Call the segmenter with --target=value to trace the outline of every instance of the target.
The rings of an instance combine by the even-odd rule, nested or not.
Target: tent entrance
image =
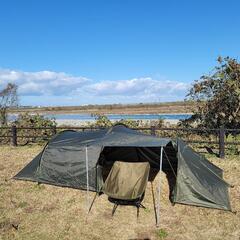
[[[149,177],[148,181],[153,182],[159,172],[160,166],[160,155],[161,147],[104,147],[104,148],[100,155],[98,163],[102,168],[102,175],[103,181],[105,181],[115,161],[132,162],[149,162],[150,166],[150,170]],[[169,198],[172,202],[172,197],[174,188],[176,183],[177,169],[178,164],[177,157],[177,152],[173,146],[171,142],[167,146],[163,147],[162,170],[165,174],[167,178],[169,186]]]

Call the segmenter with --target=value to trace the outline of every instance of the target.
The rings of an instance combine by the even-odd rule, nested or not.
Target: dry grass
[[[97,199],[90,214],[86,220],[86,192],[82,191],[27,182],[9,180],[13,176],[41,150],[40,146],[25,147],[13,148],[0,146],[0,239],[82,239],[160,239],[197,240],[208,239],[215,240],[219,239],[236,240],[240,240],[240,159],[232,157],[223,161],[212,157],[213,162],[225,170],[225,179],[236,186],[230,192],[233,210],[239,211],[236,215],[229,212],[179,205],[171,206],[168,197],[168,188],[166,179],[164,179],[161,201],[161,230],[155,229],[155,221],[150,184],[147,189],[144,204],[148,208],[145,210],[141,210],[138,224],[136,218],[136,209],[132,207],[119,207],[116,212],[115,217],[111,217],[112,204],[108,202],[106,196],[102,196]],[[90,197],[94,197],[93,192]]]

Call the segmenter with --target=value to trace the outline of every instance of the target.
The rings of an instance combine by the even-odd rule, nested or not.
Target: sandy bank
[[[57,122],[57,126],[64,126],[62,125],[69,126],[73,126],[78,127],[85,126],[89,125],[89,124],[94,122],[94,120],[90,121],[81,120],[71,119],[57,119],[56,122]],[[167,126],[172,125],[176,125],[179,121],[180,120],[174,119],[164,119],[164,125]],[[152,120],[142,120],[143,123],[149,123],[147,124],[151,125]],[[114,122],[116,121],[111,121]]]

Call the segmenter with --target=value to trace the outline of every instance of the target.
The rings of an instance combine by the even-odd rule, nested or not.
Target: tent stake
[[[157,229],[160,225],[160,202],[161,186],[161,179],[162,165],[163,149],[162,145],[160,151],[160,162],[159,177],[158,192],[158,197],[157,201],[158,199],[157,210]]]

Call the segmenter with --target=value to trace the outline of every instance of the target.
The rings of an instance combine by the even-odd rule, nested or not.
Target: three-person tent
[[[178,203],[204,207],[221,209],[226,210],[231,210],[229,199],[228,190],[229,184],[223,180],[223,171],[205,158],[197,153],[189,146],[179,139],[175,140],[148,135],[138,131],[130,129],[122,125],[117,125],[109,129],[104,129],[80,132],[67,130],[59,133],[52,138],[41,152],[25,167],[14,177],[15,179],[36,181],[36,182],[100,192],[103,184],[115,161],[136,162],[149,162],[150,168],[149,181],[152,181],[161,169],[166,175],[170,185],[170,200],[174,203]]]

